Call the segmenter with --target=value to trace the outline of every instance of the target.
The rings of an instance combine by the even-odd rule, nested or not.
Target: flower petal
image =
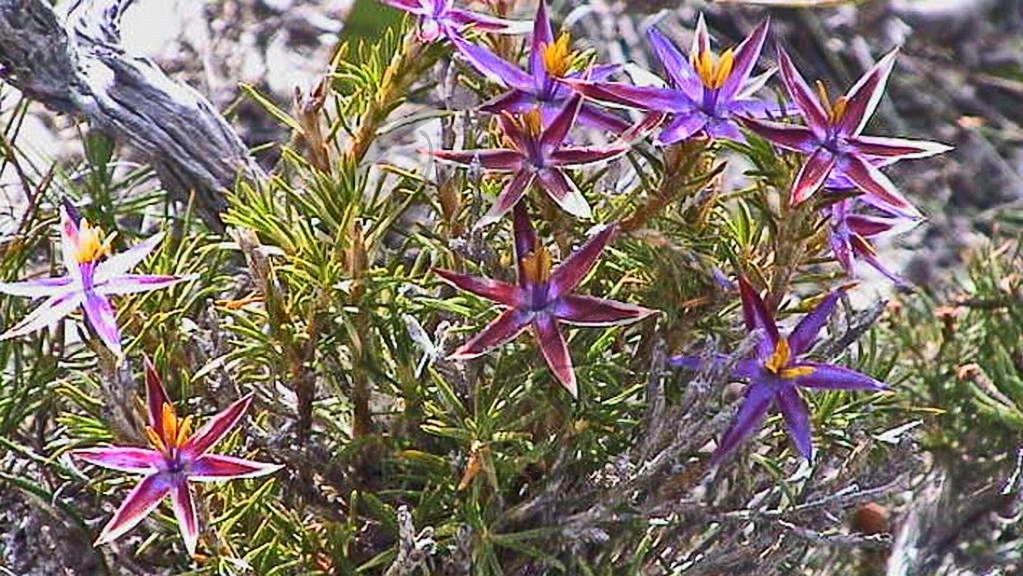
[[[164,237],[164,233],[158,233],[120,253],[111,256],[97,265],[94,274],[94,284],[101,284],[114,277],[123,275],[140,263],[161,243]]]
[[[777,57],[782,79],[788,93],[801,112],[810,129],[815,133],[823,135],[827,130],[829,124],[828,115],[822,107],[816,95],[796,68],[791,59],[785,51],[779,47],[777,53]]]
[[[721,88],[719,98],[726,102],[732,100],[745,86],[756,63],[760,56],[769,25],[769,19],[764,19],[735,49],[732,71]]]
[[[517,264],[517,278],[520,286],[524,286],[528,276],[525,270],[524,258],[536,250],[539,244],[536,232],[531,220],[528,209],[523,202],[515,206],[513,216],[513,230],[515,254],[515,260]]]
[[[811,312],[804,316],[791,333],[788,339],[792,355],[797,356],[809,351],[815,343],[819,332],[826,322],[842,294],[842,290],[835,290],[816,306]]]
[[[572,361],[565,339],[555,319],[547,315],[536,316],[533,326],[542,353],[548,365],[559,381],[574,398],[578,397],[577,384]]]
[[[234,402],[225,409],[211,418],[184,443],[181,448],[182,457],[194,460],[202,456],[212,447],[225,437],[239,422],[252,402],[253,395],[249,394]]]
[[[81,282],[80,266],[76,257],[78,250],[79,223],[81,219],[74,207],[65,199],[60,209],[61,221],[61,240],[63,261],[68,274],[77,282]]]
[[[103,296],[134,294],[152,291],[172,286],[181,282],[195,279],[195,277],[181,277],[161,275],[148,275],[126,274],[121,276],[112,277],[102,283],[95,286],[95,292]]]
[[[650,27],[647,33],[647,38],[655,55],[660,62],[665,72],[676,88],[682,91],[692,100],[696,100],[702,97],[703,89],[702,83],[689,61],[681,52],[675,44],[654,27]]]
[[[151,474],[157,471],[159,467],[164,461],[164,457],[159,452],[147,449],[130,447],[99,447],[74,450],[68,453],[73,457],[80,459],[86,462],[106,468],[130,473],[143,474]]]
[[[558,319],[570,324],[582,326],[613,326],[633,323],[656,313],[656,311],[631,304],[589,296],[572,294],[566,294],[557,302],[553,312]]]
[[[449,358],[455,360],[470,359],[480,356],[497,347],[513,339],[528,327],[534,316],[532,312],[514,308],[505,311],[501,314],[477,335],[457,349]]]
[[[166,475],[158,473],[146,477],[130,492],[112,518],[104,528],[94,544],[98,546],[115,540],[133,528],[154,510],[163,498],[170,492],[172,485],[171,481]]]
[[[952,150],[952,147],[937,142],[889,137],[867,136],[862,135],[849,138],[847,142],[854,153],[862,155],[895,159],[900,160],[926,158]]]
[[[694,110],[693,112],[685,112],[675,115],[671,121],[663,128],[657,137],[655,143],[664,146],[670,145],[687,139],[703,129],[706,125],[707,121],[707,117],[703,114]]]
[[[451,21],[463,27],[471,26],[473,30],[477,30],[490,33],[515,35],[528,33],[531,27],[531,23],[527,21],[506,19],[456,8],[451,8],[445,14]]]
[[[550,153],[550,165],[558,167],[575,167],[610,160],[625,154],[631,147],[623,142],[608,146],[596,146],[562,147]]]
[[[898,224],[897,220],[862,214],[851,214],[846,217],[846,224],[850,231],[863,237],[868,238],[880,235],[890,231]]]
[[[515,113],[520,113],[527,112],[537,105],[537,100],[533,93],[514,89],[505,92],[495,97],[480,105],[478,109],[483,112],[491,114],[499,114],[505,111]]]
[[[582,104],[582,95],[576,94],[566,101],[558,113],[540,135],[539,140],[542,152],[545,156],[557,148],[564,142],[575,122]]]
[[[741,441],[753,433],[759,427],[772,403],[773,399],[773,394],[770,387],[759,382],[755,382],[746,388],[744,398],[733,423],[720,440],[717,447],[711,457],[708,465],[713,466],[720,462],[723,458],[738,446]]]
[[[646,86],[635,86],[619,82],[592,82],[581,80],[564,79],[560,80],[576,92],[594,100],[617,104],[642,110],[651,111],[681,112],[691,110],[696,107],[692,100],[682,91],[675,89]]]
[[[148,356],[143,357],[147,397],[148,421],[149,425],[161,439],[167,439],[163,429],[163,409],[165,405],[173,407],[164,388],[158,372]]]
[[[874,248],[862,236],[856,235],[852,235],[850,239],[850,244],[854,254],[887,278],[900,288],[905,289],[912,289],[913,285],[905,279],[893,272],[881,263],[877,257]]]
[[[552,298],[560,297],[569,293],[577,287],[593,267],[604,249],[613,238],[617,231],[617,225],[613,224],[604,228],[592,237],[581,247],[570,255],[556,268],[552,271],[549,281],[552,293]]]
[[[487,278],[475,277],[442,269],[434,269],[435,274],[448,283],[458,288],[499,303],[509,307],[519,306],[524,301],[524,291],[519,287]]]
[[[769,313],[761,296],[745,277],[739,275],[738,282],[745,326],[749,330],[760,330],[768,337],[761,340],[758,347],[761,356],[766,357],[773,353],[780,338],[779,332],[774,317]]]
[[[534,181],[535,173],[530,170],[522,170],[514,175],[496,199],[494,203],[487,213],[476,223],[475,228],[481,228],[489,225],[497,221],[518,204]]]
[[[868,195],[864,200],[872,203],[878,203],[881,208],[895,213],[913,218],[921,217],[919,210],[898,190],[892,181],[875,166],[861,157],[854,155],[848,155],[844,160],[841,172]]]
[[[814,370],[811,374],[799,377],[794,380],[795,384],[802,387],[833,390],[853,390],[882,391],[888,389],[885,384],[863,374],[847,368],[830,364],[805,361],[792,364],[792,368],[808,367]]]
[[[83,307],[88,322],[103,343],[118,357],[122,356],[120,331],[116,321],[116,314],[109,300],[104,296],[96,292],[87,292]]]
[[[0,282],[0,293],[16,296],[33,298],[50,297],[60,296],[65,294],[72,288],[73,280],[71,276],[61,276],[63,277],[42,278],[10,283]]]
[[[174,514],[177,521],[180,533],[184,541],[189,556],[194,556],[199,534],[198,520],[190,487],[183,478],[173,483],[171,491],[171,496]]]
[[[874,112],[884,92],[898,52],[897,47],[883,57],[869,70],[862,76],[846,95],[847,105],[838,125],[840,131],[844,134],[850,136],[858,136]]]
[[[567,177],[559,168],[546,168],[537,172],[537,177],[550,197],[565,211],[580,219],[592,219],[591,208],[582,193],[572,180]]]
[[[477,164],[488,171],[507,172],[516,172],[522,167],[523,159],[521,153],[515,150],[499,148],[500,149],[482,149],[457,151],[451,150],[437,150],[433,152],[433,156],[442,161],[468,166]]]
[[[481,74],[491,81],[501,86],[512,88],[528,92],[535,90],[533,79],[515,65],[510,63],[481,47],[459,38],[455,37],[451,41],[465,60]]]
[[[815,136],[811,130],[806,127],[762,120],[757,120],[750,118],[739,118],[740,122],[747,128],[756,134],[774,144],[786,149],[809,154],[818,148]]]
[[[189,469],[188,480],[200,482],[213,482],[234,479],[254,478],[271,474],[283,468],[283,465],[265,463],[223,455],[207,454],[194,461]]]
[[[579,112],[578,121],[583,125],[617,134],[629,129],[630,123],[616,114],[603,109],[588,102],[584,102]]]
[[[704,16],[702,12],[699,15],[690,51],[690,60],[695,60],[701,53],[710,51],[710,40]]]
[[[544,47],[554,42],[553,32],[547,11],[546,0],[541,0],[538,4],[537,11],[533,23],[533,33],[530,46],[529,63],[529,71],[533,78],[536,87],[542,87],[547,82],[548,76],[543,60]]]
[[[775,397],[777,405],[783,416],[790,434],[800,454],[808,461],[813,461],[813,450],[811,436],[811,429],[807,405],[794,388],[787,386],[780,389]]]
[[[790,198],[791,205],[796,206],[804,201],[820,189],[834,168],[837,160],[834,154],[822,147],[812,153],[805,162],[794,180]]]
[[[23,336],[54,324],[68,315],[84,301],[85,297],[84,293],[75,291],[48,298],[19,323],[0,336],[0,340],[4,340]]]

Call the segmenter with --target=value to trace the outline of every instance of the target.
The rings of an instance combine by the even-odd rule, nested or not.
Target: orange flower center
[[[101,228],[95,228],[86,220],[82,218],[78,233],[74,256],[76,261],[81,264],[94,262],[102,257],[110,255],[112,250],[112,241],[116,236],[116,232],[106,237]]]
[[[692,57],[691,63],[704,85],[709,88],[713,89],[717,89],[721,88],[731,74],[734,64],[734,54],[732,49],[728,49],[717,58],[712,51],[706,50]]]
[[[550,254],[545,247],[541,245],[532,252],[523,258],[522,266],[527,279],[532,283],[544,283],[549,279],[552,266],[552,259]]]
[[[789,344],[785,338],[780,338],[771,356],[765,361],[764,366],[770,372],[784,379],[793,379],[799,377],[808,375],[814,373],[814,368],[806,366],[788,367],[791,356],[791,349]]]
[[[181,447],[191,435],[191,426],[192,420],[191,415],[179,421],[173,408],[170,404],[165,403],[162,408],[161,418],[162,436],[151,426],[146,427],[146,435],[153,446],[159,451],[166,454]]]
[[[565,75],[571,66],[574,57],[570,49],[570,38],[567,32],[562,32],[555,42],[543,44],[541,50],[543,64],[549,75],[556,77],[561,77]]]
[[[841,120],[847,108],[848,100],[846,96],[840,96],[832,103],[826,87],[820,80],[816,80],[815,86],[818,93],[818,97],[827,115],[830,123],[835,124]]]

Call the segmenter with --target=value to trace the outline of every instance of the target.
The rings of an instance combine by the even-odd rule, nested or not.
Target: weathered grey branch
[[[220,229],[220,214],[226,206],[225,191],[232,188],[238,178],[259,178],[264,174],[233,129],[204,96],[185,84],[170,79],[150,60],[126,55],[120,44],[120,18],[134,0],[73,0],[54,10],[46,0],[0,0],[0,77],[30,97],[59,112],[84,116],[95,126],[127,142],[146,155],[167,191],[177,200],[187,201],[194,191],[196,210],[209,225]]]

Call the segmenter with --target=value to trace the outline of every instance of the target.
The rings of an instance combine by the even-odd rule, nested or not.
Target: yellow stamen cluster
[[[785,379],[791,379],[812,374],[814,371],[813,367],[803,366],[791,368],[787,367],[791,354],[791,349],[786,338],[780,338],[771,356],[765,361],[764,366],[767,370]]]
[[[153,446],[160,451],[166,453],[173,449],[180,448],[188,439],[191,435],[191,426],[192,420],[191,416],[186,417],[179,423],[173,407],[165,403],[162,408],[161,419],[161,424],[163,431],[162,438],[153,427],[147,426],[146,435]]]
[[[838,122],[843,117],[847,107],[848,100],[845,96],[841,96],[832,103],[826,87],[819,79],[815,84],[818,94],[819,99],[825,111],[828,116],[829,122],[833,124]]]
[[[549,279],[552,266],[552,259],[550,253],[542,245],[537,247],[534,251],[523,258],[523,270],[528,280],[533,283],[541,283],[545,282]]]
[[[721,88],[729,77],[732,71],[734,63],[734,54],[732,49],[728,49],[717,58],[710,50],[703,51],[698,55],[694,55],[691,59],[691,63],[705,86],[712,89],[717,89]]]
[[[570,49],[570,38],[567,32],[562,32],[555,42],[544,44],[542,47],[542,60],[545,68],[548,74],[555,77],[563,77],[568,71],[574,59],[574,57]]]
[[[77,262],[82,263],[94,262],[100,258],[111,254],[112,250],[112,241],[116,236],[116,232],[104,238],[104,234],[102,229],[92,227],[88,221],[83,218],[79,228],[75,253],[75,258]]]

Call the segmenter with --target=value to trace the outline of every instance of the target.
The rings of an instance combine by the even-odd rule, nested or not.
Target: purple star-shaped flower
[[[829,219],[829,241],[833,254],[846,273],[855,276],[855,260],[859,259],[864,261],[898,286],[906,288],[911,287],[908,282],[888,269],[880,261],[870,239],[889,233],[907,223],[907,218],[879,210],[882,215],[869,215],[853,211],[857,199],[851,198],[839,201],[825,209]]]
[[[812,460],[813,453],[810,422],[807,405],[799,395],[799,388],[879,391],[886,389],[886,385],[867,376],[840,366],[801,359],[816,343],[817,336],[840,297],[841,291],[836,291],[827,296],[814,310],[804,317],[787,338],[780,336],[775,320],[769,312],[760,296],[745,278],[739,277],[739,286],[745,324],[748,330],[760,330],[763,336],[758,345],[754,358],[738,361],[731,376],[749,381],[742,404],[732,425],[723,436],[710,460],[710,465],[715,465],[758,427],[772,406],[776,406],[781,412],[799,453],[808,460]],[[696,371],[704,362],[722,362],[724,357],[675,356],[668,361],[673,365]]]
[[[573,397],[577,397],[577,385],[572,362],[567,344],[559,326],[561,322],[582,326],[612,326],[633,323],[656,312],[630,304],[573,293],[586,276],[616,232],[616,225],[608,226],[591,238],[555,269],[551,270],[551,256],[538,239],[525,207],[520,204],[514,212],[514,229],[518,284],[513,285],[489,279],[479,278],[435,268],[436,275],[454,286],[495,302],[508,308],[482,331],[455,351],[452,359],[465,359],[477,357],[511,340],[531,326],[544,358],[557,378]]]
[[[128,271],[142,261],[162,240],[163,234],[157,234],[120,254],[111,255],[111,235],[105,238],[102,231],[91,226],[87,220],[81,218],[69,203],[61,207],[61,230],[63,259],[67,272],[66,276],[0,284],[0,293],[31,298],[47,298],[44,302],[18,324],[1,335],[0,340],[19,337],[54,324],[81,306],[87,321],[107,347],[118,357],[122,356],[120,334],[110,296],[145,292],[170,286],[187,279],[173,276],[128,274]]]
[[[463,34],[467,28],[491,33],[506,34],[523,34],[529,31],[529,21],[514,21],[477,13],[454,7],[452,0],[380,0],[387,5],[411,13],[417,17],[418,37],[422,42],[432,42],[442,38],[453,40],[463,40]]]
[[[559,83],[558,78],[577,78],[586,77],[595,80],[605,79],[619,69],[620,65],[597,65],[583,72],[568,72],[573,60],[569,45],[569,36],[564,32],[555,40],[544,0],[540,0],[535,20],[534,19],[528,66],[526,71],[479,46],[460,39],[453,42],[467,62],[491,81],[511,90],[482,105],[479,110],[490,113],[512,112],[521,113],[539,106],[546,124],[554,117],[572,95],[569,89]],[[589,103],[584,103],[579,113],[580,119],[584,124],[617,133],[627,130],[629,122],[622,118]]]
[[[786,52],[779,48],[778,57],[782,78],[787,91],[806,122],[806,127],[748,118],[743,121],[749,129],[775,144],[808,156],[791,187],[791,203],[795,206],[808,198],[829,181],[850,182],[865,193],[863,200],[887,211],[918,218],[920,213],[878,168],[902,159],[927,157],[950,150],[948,146],[935,142],[863,135],[862,131],[874,112],[884,92],[897,52],[893,50],[879,61],[844,95],[832,102],[823,84],[818,82],[816,95],[797,70]]]
[[[209,454],[209,450],[229,433],[238,423],[250,405],[252,395],[243,397],[212,418],[193,435],[191,431],[191,416],[179,421],[155,370],[147,358],[145,362],[149,425],[145,431],[154,449],[112,446],[74,450],[71,455],[92,464],[119,471],[145,475],[127,497],[98,537],[96,545],[112,542],[130,530],[155,509],[166,495],[170,495],[175,516],[188,553],[194,555],[199,533],[198,519],[189,482],[212,482],[263,476],[276,472],[283,466],[257,462],[229,456]]]
[[[761,51],[768,29],[768,20],[762,23],[733,50],[729,49],[716,58],[712,52],[705,22],[701,14],[688,60],[680,49],[655,28],[649,30],[648,39],[668,78],[668,87],[640,86],[615,82],[603,82],[596,79],[567,79],[563,82],[588,97],[600,101],[618,104],[646,111],[667,113],[671,116],[655,141],[661,145],[668,145],[685,140],[698,133],[741,142],[745,140],[736,123],[739,115],[760,117],[780,113],[777,105],[752,97],[764,85],[774,72],[770,71],[754,78],[750,77]]]
[[[490,210],[475,226],[482,227],[497,221],[517,204],[535,182],[539,182],[551,198],[564,210],[577,217],[587,219],[591,217],[590,206],[574,182],[565,174],[564,169],[612,159],[627,152],[631,146],[622,139],[609,146],[564,146],[564,142],[582,107],[582,97],[576,96],[567,101],[548,126],[544,128],[540,111],[536,107],[520,118],[506,113],[498,118],[505,137],[507,148],[455,151],[436,150],[433,155],[441,160],[467,166],[480,165],[484,170],[513,173],[512,178],[498,196]],[[626,129],[626,135],[633,131]]]

